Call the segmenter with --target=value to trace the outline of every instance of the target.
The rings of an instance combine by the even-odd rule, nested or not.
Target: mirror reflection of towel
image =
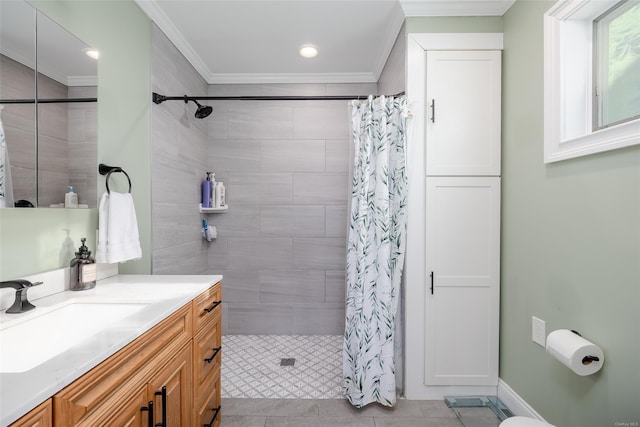
[[[103,263],[115,263],[142,258],[142,253],[139,238],[137,221],[133,199],[130,193],[118,193],[111,191],[111,193],[104,193],[101,198],[99,208],[99,226],[98,241],[96,253],[96,262]]]

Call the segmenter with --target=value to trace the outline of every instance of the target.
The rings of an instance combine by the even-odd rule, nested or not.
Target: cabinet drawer
[[[9,427],[52,427],[52,404],[51,399],[48,399],[15,422]]]
[[[216,427],[220,425],[221,419],[220,377],[218,372],[212,379],[207,388],[209,390],[207,394],[199,397],[197,401],[202,403],[195,406],[196,410],[195,418],[196,424],[194,425],[209,427]]]
[[[137,388],[138,383],[148,380],[153,372],[154,367],[149,363],[155,356],[169,357],[165,355],[177,351],[190,341],[193,334],[191,304],[187,304],[176,312],[74,382],[53,397],[55,426],[72,426],[77,424],[96,409],[101,406],[106,399],[112,397],[116,391],[127,391],[124,389]]]
[[[194,330],[196,333],[200,331],[204,324],[211,322],[220,317],[221,317],[222,308],[221,304],[222,294],[222,285],[220,281],[193,300],[193,320]]]
[[[221,322],[217,321],[211,325],[207,324],[204,329],[197,334],[194,340],[194,355],[193,359],[194,371],[193,381],[195,386],[194,391],[196,397],[206,393],[205,387],[207,386],[213,376],[219,374],[221,363],[222,354],[221,347]]]

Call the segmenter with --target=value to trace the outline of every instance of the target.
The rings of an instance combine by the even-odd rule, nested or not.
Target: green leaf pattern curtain
[[[408,182],[406,170],[406,121],[409,114],[405,97],[379,97],[374,99],[371,95],[367,101],[351,101],[351,129],[354,148],[352,189],[347,249],[346,296],[346,316],[343,352],[343,384],[345,397],[357,408],[375,402],[388,406],[395,406],[396,396],[394,358],[394,327],[399,295],[399,289],[405,250],[406,230],[406,211]]]

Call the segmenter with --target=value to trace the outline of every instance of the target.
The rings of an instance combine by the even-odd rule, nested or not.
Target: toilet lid
[[[552,425],[542,421],[526,417],[517,416],[515,417],[511,417],[507,419],[500,424],[500,427],[554,427]]]

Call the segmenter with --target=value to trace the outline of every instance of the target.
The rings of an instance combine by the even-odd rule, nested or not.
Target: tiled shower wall
[[[152,146],[151,150],[152,192],[152,274],[201,274],[207,270],[207,256],[209,249],[203,242],[200,232],[201,217],[198,211],[200,181],[207,167],[207,120],[194,119],[195,105],[192,101],[188,105],[181,101],[168,101],[158,105],[152,104]],[[198,95],[206,94],[208,85],[162,32],[154,25],[152,36],[152,81],[153,91],[167,96]]]
[[[209,222],[218,228],[218,239],[210,244],[208,265],[210,272],[224,274],[223,298],[224,310],[223,334],[274,334],[287,335],[342,334],[344,329],[344,279],[347,214],[349,155],[349,122],[348,101],[208,101],[214,108],[213,118],[208,119],[208,155],[210,168],[225,185],[229,213],[207,215]],[[377,92],[377,84],[325,84],[304,85],[209,85],[209,95],[364,95]]]

